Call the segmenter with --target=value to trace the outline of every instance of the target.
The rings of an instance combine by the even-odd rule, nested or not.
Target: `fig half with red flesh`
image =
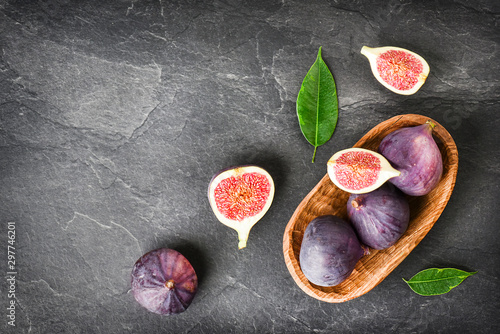
[[[246,247],[247,242],[251,228],[261,219],[270,208],[274,196],[275,188],[273,180],[271,176],[267,171],[260,167],[252,165],[244,165],[225,169],[216,174],[212,179],[209,185],[208,192],[208,196],[211,207],[218,220],[225,225],[232,228],[237,231],[239,240],[238,247],[240,249]]]
[[[396,93],[404,95],[410,95],[416,93],[426,81],[430,71],[430,67],[423,57],[411,51],[402,48],[389,46],[374,48],[363,46],[360,52],[369,60],[372,72],[375,77],[383,86]]]
[[[187,259],[180,253],[172,249],[162,248],[148,252],[144,255],[136,262],[132,271],[132,293],[137,302],[151,312],[163,315],[177,314],[185,311],[192,301],[197,291],[198,283],[198,279],[193,267]]]
[[[367,193],[377,189],[389,179],[400,175],[400,172],[392,167],[385,157],[378,153],[370,150],[359,148],[349,148],[336,153],[328,160],[327,167],[328,174],[333,183],[339,188],[347,192],[356,194]]]

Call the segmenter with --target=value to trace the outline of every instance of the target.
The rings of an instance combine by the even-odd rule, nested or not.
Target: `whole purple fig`
[[[180,313],[186,310],[191,303],[196,293],[198,284],[197,276],[193,268],[187,259],[180,253],[171,249],[162,248],[148,252],[144,255],[136,262],[132,272],[132,292],[136,300],[144,307],[151,312],[163,315],[167,315]]]
[[[386,183],[378,189],[369,193],[361,194],[352,194],[347,203],[347,210],[349,218],[353,225],[361,242],[370,247],[376,249],[384,249],[393,245],[403,234],[407,229],[409,223],[410,215],[409,203],[404,195],[401,191],[391,184]]]
[[[443,169],[443,163],[440,151],[432,136],[432,131],[435,126],[430,120],[420,126],[401,128],[387,135],[380,144],[379,148],[379,152],[388,159],[394,168],[402,173],[398,176],[388,180],[406,194],[414,196],[419,196],[427,194],[439,183]]]
[[[350,275],[359,259],[364,255],[364,249],[359,242],[355,232],[350,224],[344,220],[336,216],[330,215],[325,215],[313,219],[306,228],[302,242],[299,257],[300,267],[304,275],[311,283],[321,286],[334,286],[340,284]]]

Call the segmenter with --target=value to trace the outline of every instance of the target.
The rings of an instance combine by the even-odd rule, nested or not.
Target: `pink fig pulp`
[[[251,228],[264,216],[271,206],[274,195],[275,188],[273,180],[270,174],[262,168],[254,165],[244,165],[224,169],[215,175],[210,182],[208,189],[208,196],[211,207],[215,215],[220,222],[238,232],[238,248],[241,249],[246,247]]]
[[[376,152],[361,148],[351,148],[337,152],[331,157],[327,163],[327,171],[330,178],[337,187],[349,193],[366,193],[376,189],[389,179],[393,177],[397,176],[401,173],[392,167],[385,157]]]
[[[391,46],[374,48],[363,46],[361,53],[369,60],[372,72],[376,79],[384,86],[395,93],[405,95],[410,95],[416,93],[425,82],[430,72],[430,67],[423,57],[413,52],[406,49]]]

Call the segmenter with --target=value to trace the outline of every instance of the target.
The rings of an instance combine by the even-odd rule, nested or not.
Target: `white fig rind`
[[[367,193],[373,191],[377,189],[389,179],[400,175],[400,172],[392,167],[388,160],[380,154],[371,150],[360,148],[350,148],[348,149],[342,150],[336,153],[331,157],[327,163],[327,171],[330,178],[333,183],[339,188],[349,193],[356,194],[360,194]],[[334,168],[336,164],[336,161],[340,156],[349,151],[353,152],[357,151],[369,153],[375,157],[380,161],[381,167],[379,175],[376,181],[370,186],[357,190],[347,188],[338,182],[335,172]]]
[[[417,92],[422,86],[425,82],[430,72],[430,68],[428,64],[424,58],[412,51],[402,48],[389,46],[383,47],[374,48],[363,46],[360,53],[368,58],[372,72],[375,77],[383,86],[392,91],[398,94],[405,95],[411,95]],[[405,90],[400,90],[383,80],[377,68],[377,58],[382,54],[391,50],[396,50],[403,51],[412,55],[416,58],[422,63],[423,69],[419,76],[418,81],[411,89]]]
[[[246,165],[244,166],[231,167],[222,171],[213,177],[209,185],[208,196],[211,207],[217,219],[223,224],[237,231],[239,241],[238,248],[241,249],[246,247],[247,242],[251,228],[267,213],[272,203],[274,197],[275,187],[274,182],[270,174],[262,168],[257,166]],[[268,197],[264,206],[260,212],[253,216],[247,217],[240,221],[237,221],[226,218],[218,209],[215,200],[214,191],[218,184],[223,180],[232,176],[235,177],[248,173],[254,173],[254,172],[265,175],[270,184],[270,191]]]

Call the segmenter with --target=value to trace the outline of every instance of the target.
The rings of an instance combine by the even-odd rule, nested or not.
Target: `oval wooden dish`
[[[290,273],[298,286],[309,295],[319,300],[332,303],[344,302],[358,297],[368,292],[376,286],[396,268],[426,235],[438,219],[448,202],[455,184],[458,167],[458,152],[454,140],[444,127],[432,119],[435,125],[433,133],[443,156],[443,175],[437,187],[427,195],[419,197],[409,197],[410,207],[410,221],[408,229],[396,244],[385,250],[378,250],[370,249],[370,254],[361,258],[351,275],[342,283],[333,287],[323,287],[312,284],[306,279],[300,268],[299,261],[299,254],[304,231],[310,221],[320,215],[331,214],[347,219],[347,211],[346,207],[349,194],[336,187],[326,174],[320,181],[301,202],[296,209],[285,229],[283,241],[283,247],[285,262]],[[413,114],[406,114],[393,117],[377,125],[359,140],[354,146],[369,149],[376,151],[382,139],[391,132],[399,128],[420,125],[431,118]]]

